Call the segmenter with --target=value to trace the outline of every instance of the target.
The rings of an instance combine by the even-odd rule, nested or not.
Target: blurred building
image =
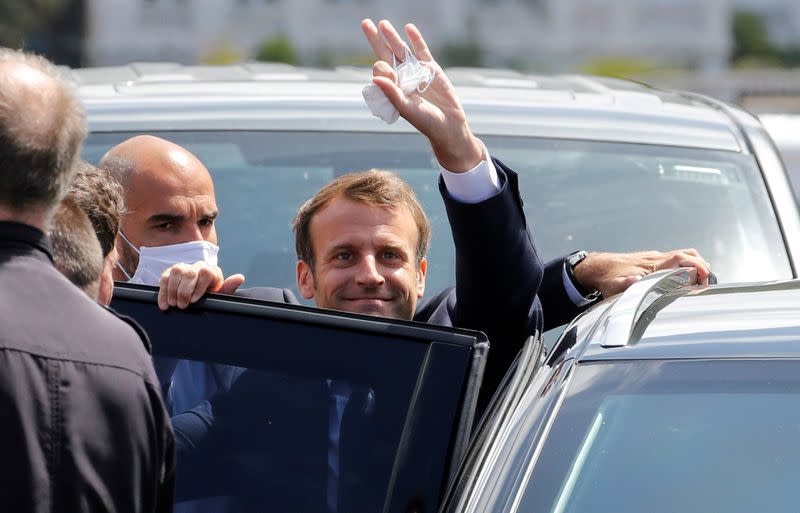
[[[413,20],[424,33],[433,50],[473,51],[479,47],[483,65],[537,67],[556,71],[573,69],[591,59],[614,58],[640,59],[657,64],[688,66],[703,70],[724,69],[731,48],[730,21],[732,0],[408,0],[401,2],[390,0],[89,0],[86,60],[92,65],[112,65],[137,60],[168,60],[191,64],[223,51],[250,58],[263,41],[285,35],[304,63],[333,62],[343,58],[368,57],[370,53],[357,25],[363,17],[387,18],[399,23]]]
[[[734,0],[734,5],[736,9],[748,11],[759,14],[767,27],[772,42],[779,47],[795,46],[800,45],[800,11],[797,0]]]

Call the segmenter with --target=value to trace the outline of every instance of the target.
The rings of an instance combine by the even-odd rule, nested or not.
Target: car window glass
[[[324,312],[320,310],[234,298],[212,297],[186,311],[160,312],[155,304],[156,289],[143,286],[119,286],[115,291],[114,308],[135,318],[147,331],[152,342],[154,364],[175,432],[177,461],[176,511],[316,511],[333,512],[382,511],[388,499],[389,511],[406,511],[410,504],[435,509],[450,471],[456,439],[468,437],[472,419],[464,403],[478,391],[480,372],[472,381],[470,369],[483,357],[472,353],[480,334],[411,323]]]
[[[546,258],[584,248],[599,251],[665,250],[694,247],[710,262],[721,281],[728,282],[790,278],[791,272],[778,225],[761,177],[752,157],[726,152],[642,145],[550,140],[539,139],[534,146],[521,138],[507,138],[492,146],[493,151],[521,175],[520,188],[537,244]]]
[[[721,282],[767,280],[792,277],[780,230],[758,169],[751,157],[728,152],[658,146],[516,137],[484,136],[489,151],[520,173],[520,187],[527,217],[539,251],[545,261],[582,248],[599,251],[668,250],[689,247],[697,248],[711,263]],[[446,215],[437,185],[438,168],[423,137],[410,134],[295,132],[204,131],[200,132],[161,132],[156,134],[184,146],[204,161],[214,177],[220,214],[218,221],[221,266],[227,273],[244,272],[249,286],[266,285],[295,289],[295,254],[290,222],[300,205],[336,175],[375,167],[397,171],[410,182],[431,219],[433,229],[426,288],[430,294],[454,284],[454,250]],[[92,133],[84,147],[84,158],[95,163],[110,147],[133,133]]]
[[[518,511],[549,511],[555,513],[586,511],[640,512],[709,511],[743,512],[796,510],[796,478],[800,457],[800,411],[795,407],[800,399],[800,381],[797,362],[728,361],[724,362],[681,362],[597,364],[580,366],[524,492]]]

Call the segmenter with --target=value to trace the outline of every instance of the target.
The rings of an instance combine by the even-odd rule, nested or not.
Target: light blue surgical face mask
[[[162,273],[174,265],[179,263],[192,264],[202,261],[211,266],[217,266],[219,247],[211,242],[202,240],[170,245],[151,247],[143,246],[137,249],[120,230],[120,236],[139,256],[139,263],[135,272],[132,276],[124,269],[118,259],[117,266],[128,279],[128,283],[150,285],[155,286],[159,285]]]

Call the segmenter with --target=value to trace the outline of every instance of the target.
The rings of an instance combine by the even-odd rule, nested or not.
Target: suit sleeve
[[[492,394],[528,336],[544,327],[542,309],[537,295],[543,278],[543,267],[524,216],[523,205],[519,192],[516,173],[495,159],[494,163],[502,181],[501,189],[497,194],[482,202],[474,204],[463,203],[450,198],[440,178],[440,191],[444,199],[456,249],[456,277],[455,304],[452,321],[454,326],[483,331],[488,336],[491,346],[485,374],[482,394]]]
[[[293,292],[291,290],[271,287],[253,287],[240,289],[235,292],[236,296],[241,297],[293,304],[295,305],[300,304]]]
[[[581,307],[576,306],[569,297],[564,286],[563,267],[566,257],[559,257],[548,262],[544,265],[543,278],[539,292],[539,296],[542,307],[544,319],[544,332],[569,322],[592,304]]]

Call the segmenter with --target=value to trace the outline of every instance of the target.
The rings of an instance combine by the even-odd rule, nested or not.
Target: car
[[[363,511],[407,512],[411,506],[433,512],[465,452],[472,431],[489,343],[484,333],[231,296],[211,294],[185,310],[160,311],[156,306],[157,291],[149,286],[120,284],[115,291],[114,308],[136,319],[149,334],[156,365],[180,359],[235,367],[237,374],[234,383],[192,409],[172,416],[177,450],[175,510],[212,512],[245,511],[282,511],[331,512],[328,484],[330,391],[334,385],[350,390],[340,416],[337,447],[338,509],[341,513]]]
[[[742,110],[699,95],[660,91],[632,82],[598,77],[530,75],[506,70],[455,68],[445,70],[455,85],[475,133],[485,142],[491,153],[517,171],[526,214],[542,258],[548,260],[582,249],[601,251],[668,250],[694,246],[708,260],[722,283],[796,278],[800,254],[800,216],[779,157],[759,121]],[[223,270],[245,274],[249,286],[266,285],[294,289],[296,255],[289,225],[299,206],[325,183],[339,174],[377,167],[397,171],[410,182],[431,219],[434,234],[429,258],[427,291],[438,291],[454,283],[454,249],[436,181],[438,169],[425,139],[403,120],[389,126],[369,114],[360,90],[370,79],[370,70],[348,67],[324,70],[261,62],[229,66],[185,66],[168,63],[138,63],[119,67],[66,70],[87,110],[90,132],[82,156],[95,163],[111,146],[133,135],[150,132],[186,147],[202,160],[213,174],[221,214],[218,225]]]
[[[693,268],[655,272],[616,297],[600,302],[571,322],[549,352],[541,338],[531,335],[485,412],[475,410],[489,344],[481,333],[213,294],[185,311],[161,312],[155,305],[157,292],[152,287],[120,284],[114,306],[139,320],[151,335],[154,355],[246,367],[229,393],[212,400],[213,422],[191,411],[189,424],[173,417],[179,445],[177,503],[180,509],[207,500],[204,511],[263,510],[331,511],[307,500],[321,489],[317,469],[324,461],[325,447],[308,443],[312,425],[323,433],[328,423],[314,416],[313,393],[299,397],[275,392],[275,379],[305,382],[343,381],[366,391],[367,400],[354,406],[367,422],[355,425],[356,455],[342,473],[340,512],[381,510],[385,512],[439,511],[451,513],[539,511],[552,512],[794,511],[800,442],[800,280],[706,286],[694,285]]]
[[[800,396],[800,284],[797,280],[695,287],[684,269],[650,275],[616,298],[594,307],[571,323],[545,360],[530,346],[521,354],[517,368],[478,432],[442,512],[584,512],[765,511],[788,512],[796,509],[796,479],[800,458],[800,414],[796,408]]]
[[[765,113],[759,115],[759,118],[777,147],[785,166],[795,193],[796,197],[800,197],[800,152],[800,140],[798,136],[800,132],[800,115],[793,114]]]
[[[570,397],[556,395],[600,365],[584,358],[596,353],[637,355],[642,342],[618,349],[587,343],[611,328],[611,312],[634,310],[657,327],[674,326],[677,352],[695,332],[681,331],[685,313],[687,329],[703,332],[696,316],[677,307],[724,294],[727,288],[671,287],[657,275],[594,307],[561,332],[532,335],[486,412],[476,410],[487,345],[523,342],[484,339],[480,334],[232,297],[211,296],[183,312],[157,310],[154,289],[118,284],[115,307],[139,320],[150,333],[155,355],[238,366],[254,378],[235,382],[248,393],[229,393],[174,421],[183,470],[179,471],[178,504],[191,510],[193,501],[222,501],[197,505],[211,511],[275,509],[325,511],[325,506],[303,502],[319,496],[320,475],[307,472],[326,454],[303,441],[305,422],[278,423],[282,419],[302,418],[319,389],[344,379],[356,386],[361,417],[378,416],[347,443],[361,469],[341,476],[349,505],[340,511],[473,511],[518,509],[530,483],[539,483],[537,458],[524,453],[523,437],[542,451],[560,447],[544,434],[575,434],[577,429],[551,429]],[[631,82],[580,76],[543,77],[499,70],[449,69],[473,129],[493,153],[517,171],[526,214],[543,260],[581,249],[617,251],[695,247],[710,261],[721,282],[790,280],[797,277],[800,237],[798,210],[778,154],[758,120],[740,109],[695,94],[659,91]],[[143,63],[120,67],[63,71],[77,87],[88,114],[90,132],[82,156],[95,163],[111,146],[135,134],[150,133],[179,143],[197,155],[213,173],[221,214],[217,227],[225,272],[244,272],[249,284],[293,288],[296,257],[289,224],[299,205],[337,174],[375,167],[396,170],[412,185],[431,218],[434,234],[427,275],[429,292],[444,288],[454,282],[454,251],[436,180],[438,169],[424,139],[403,121],[388,126],[371,116],[361,98],[361,87],[370,80],[369,71],[356,68],[320,70],[256,63],[219,67]],[[705,309],[720,334],[740,316],[769,339],[777,334],[748,314],[751,303]],[[572,493],[584,475],[574,472],[553,476],[550,481]],[[757,292],[767,285],[739,286],[754,291],[748,296],[765,316],[772,296]],[[295,379],[306,380],[308,395],[273,392]],[[574,506],[570,494],[549,509],[561,512]],[[795,310],[781,304],[775,317],[797,318]],[[617,367],[607,367],[611,389]],[[566,452],[562,463],[582,460]],[[733,371],[720,380],[735,381]]]

